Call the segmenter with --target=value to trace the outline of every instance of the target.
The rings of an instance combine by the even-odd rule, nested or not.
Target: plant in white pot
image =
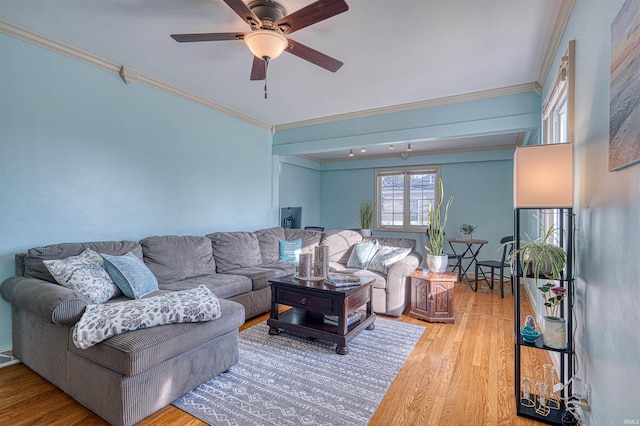
[[[463,238],[466,240],[471,240],[473,232],[476,230],[476,226],[468,224],[462,224],[459,228],[460,232],[463,234]]]
[[[433,272],[440,273],[445,272],[448,265],[448,257],[443,251],[445,228],[448,216],[448,210],[453,201],[453,196],[451,196],[446,204],[443,215],[441,211],[444,199],[444,192],[442,180],[440,178],[439,183],[439,198],[436,204],[432,203],[429,205],[428,218],[428,223],[426,232],[427,238],[427,244],[425,248],[427,252],[426,257],[426,261],[428,269]]]
[[[370,201],[362,201],[359,208],[359,213],[361,228],[361,232],[363,236],[371,236],[371,229],[374,211],[374,204]]]
[[[527,240],[521,242],[519,248],[511,253],[508,258],[512,270],[515,271],[517,260],[520,256],[520,262],[526,275],[534,277],[536,288],[542,292],[546,313],[543,317],[543,341],[545,345],[557,349],[566,349],[566,320],[558,316],[560,307],[564,300],[566,292],[565,288],[550,281],[540,286],[540,278],[552,280],[560,279],[567,261],[567,255],[564,249],[560,247],[555,236],[558,230],[554,225],[546,229],[538,217],[542,232],[542,236],[536,239],[532,239],[527,234]]]

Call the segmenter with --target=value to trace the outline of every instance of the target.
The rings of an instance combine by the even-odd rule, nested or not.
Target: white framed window
[[[568,48],[561,60],[561,63],[548,94],[542,106],[542,144],[551,144],[573,142],[573,114],[575,59],[575,41],[570,41]],[[558,209],[543,209],[540,213],[545,230],[551,227],[558,228],[561,222]],[[559,230],[553,236],[558,242],[560,239]]]
[[[374,230],[384,231],[425,232],[428,222],[428,213],[430,204],[434,202],[438,195],[439,189],[437,184],[440,176],[440,168],[436,166],[422,166],[418,167],[384,168],[375,170],[375,185],[376,201]]]

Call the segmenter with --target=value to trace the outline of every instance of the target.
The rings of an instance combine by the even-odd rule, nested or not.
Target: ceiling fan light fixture
[[[288,46],[288,39],[281,34],[272,30],[265,30],[261,29],[245,34],[244,41],[254,55],[261,59],[268,58],[272,60],[278,57]]]

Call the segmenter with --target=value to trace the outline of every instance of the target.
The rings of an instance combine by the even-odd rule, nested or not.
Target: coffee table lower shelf
[[[360,310],[361,314],[360,320],[348,327],[346,334],[343,334],[338,331],[338,327],[324,323],[324,314],[313,312],[298,308],[292,308],[278,313],[278,318],[270,318],[266,321],[270,328],[268,333],[274,335],[279,333],[279,329],[287,330],[307,337],[324,340],[337,344],[336,352],[345,356],[348,352],[348,343],[359,333],[364,329],[371,330],[375,328],[374,322],[376,317],[375,313],[367,314],[365,310]]]

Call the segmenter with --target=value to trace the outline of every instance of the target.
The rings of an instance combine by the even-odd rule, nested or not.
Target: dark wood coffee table
[[[372,281],[358,286],[338,288],[328,285],[321,281],[309,281],[294,279],[293,274],[269,280],[272,292],[272,300],[270,317],[267,321],[270,335],[279,334],[280,329],[288,330],[307,337],[325,340],[337,344],[336,352],[341,355],[348,355],[348,343],[359,333],[364,329],[373,330],[376,316],[372,309]],[[366,309],[361,310],[361,317],[359,321],[347,327],[346,318],[349,313],[361,307],[366,304]],[[338,326],[325,324],[324,319],[325,314],[338,316]],[[279,310],[280,304],[291,308],[280,312]]]

